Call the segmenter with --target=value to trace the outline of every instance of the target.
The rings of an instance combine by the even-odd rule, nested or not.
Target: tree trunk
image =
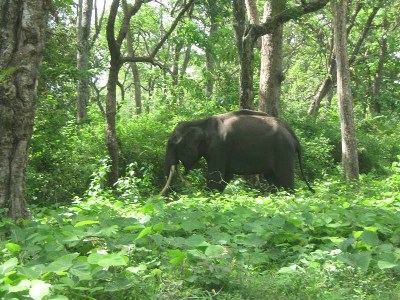
[[[48,12],[47,1],[41,0],[12,1],[0,0],[0,71],[3,76],[5,72],[11,73],[0,80],[0,209],[8,209],[8,215],[14,219],[28,218],[29,214],[25,203],[25,183],[28,158],[28,147],[32,136],[34,120],[39,70],[43,52]]]
[[[357,149],[356,135],[354,123],[353,106],[350,81],[350,75],[347,50],[346,18],[347,12],[347,0],[332,0],[332,4],[334,15],[334,23],[335,51],[337,67],[337,88],[341,126],[342,144],[342,163],[345,177],[349,181],[359,180],[359,169]]]
[[[76,119],[77,123],[79,124],[85,121],[87,117],[87,107],[90,95],[89,82],[89,76],[88,71],[89,67],[89,63],[88,59],[90,50],[90,42],[89,38],[90,36],[91,20],[93,5],[93,0],[79,0],[78,6],[77,27],[77,67],[79,74],[77,89],[77,95],[76,110],[77,108]]]
[[[234,20],[234,26],[240,65],[240,75],[239,98],[239,107],[242,109],[254,109],[254,105],[253,100],[254,96],[253,87],[253,71],[254,53],[253,49],[255,40],[253,35],[253,31],[249,30],[245,30],[246,9],[243,0],[233,0]]]
[[[308,114],[314,118],[316,118],[318,114],[322,100],[332,88],[336,82],[336,62],[334,53],[331,53],[330,58],[330,64],[328,70],[328,75],[321,84],[316,93],[313,97],[313,99],[308,111]],[[380,7],[374,7],[365,24],[364,29],[357,42],[354,48],[351,56],[349,60],[349,65],[352,65],[361,48],[361,46],[366,37],[369,30],[371,28],[372,22],[378,11]],[[362,3],[358,2],[356,5],[356,9],[350,19],[350,23],[346,30],[347,37],[351,30],[354,25],[355,20],[362,7]]]
[[[142,100],[141,85],[139,69],[136,62],[130,62],[129,65],[132,72],[134,83],[134,90],[135,100],[136,114],[139,114],[138,115],[142,113]],[[128,55],[133,57],[134,55],[133,42],[133,37],[130,28],[128,28],[127,31],[126,41],[127,43],[127,51]]]
[[[381,104],[379,100],[379,96],[381,89],[381,85],[382,81],[384,64],[387,54],[387,36],[388,35],[384,34],[381,36],[380,45],[380,49],[379,60],[377,68],[375,74],[373,90],[372,102],[372,106],[374,110],[374,113],[379,114],[381,113]],[[383,27],[385,31],[388,29],[388,24],[386,16],[383,21]]]
[[[235,31],[235,35],[239,56],[240,68],[239,101],[240,108],[253,109],[254,107],[253,99],[254,95],[253,88],[253,78],[254,46],[257,39],[263,35],[271,33],[282,24],[290,20],[297,19],[305,14],[316,11],[322,8],[327,4],[329,0],[319,0],[308,2],[301,1],[301,5],[286,9],[279,14],[270,18],[265,22],[261,24],[246,24],[246,12],[244,0],[233,0],[233,8],[234,22],[233,26]]]
[[[259,91],[259,110],[267,113],[275,117],[279,117],[280,105],[281,84],[284,78],[282,67],[282,56],[283,34],[283,24],[280,24],[269,34],[262,36],[261,57],[260,84]],[[285,8],[285,1],[279,0],[273,0],[271,1],[266,1],[264,8],[264,23],[269,18],[282,12]]]
[[[210,26],[210,30],[209,35],[207,38],[207,42],[205,51],[206,57],[207,80],[206,87],[206,91],[209,97],[212,97],[214,90],[214,73],[215,67],[214,48],[214,44],[215,38],[219,25],[217,18],[218,16],[217,12],[218,10],[217,4],[217,0],[208,1],[208,11],[207,15],[209,16],[211,25]]]

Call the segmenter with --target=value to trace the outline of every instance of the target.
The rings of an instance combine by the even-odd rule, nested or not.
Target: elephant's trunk
[[[170,169],[168,178],[166,183],[164,187],[160,193],[160,195],[164,195],[168,189],[170,185],[175,172],[177,167],[176,165],[172,165]]]

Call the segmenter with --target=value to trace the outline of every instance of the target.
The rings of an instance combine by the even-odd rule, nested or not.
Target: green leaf
[[[186,220],[188,221],[183,221],[181,224],[182,229],[186,231],[190,232],[194,230],[204,228],[205,226],[205,225],[197,220]]]
[[[145,226],[141,224],[136,224],[138,225],[133,225],[124,227],[124,229],[122,230],[127,231],[136,231],[144,228]]]
[[[372,246],[376,246],[380,244],[380,241],[378,237],[377,233],[372,231],[367,230],[363,232],[360,237],[360,240]]]
[[[50,294],[50,290],[51,284],[45,282],[41,280],[33,280],[31,284],[31,288],[29,292],[30,297],[34,299],[35,300],[40,300],[46,296]]]
[[[292,273],[296,272],[297,268],[297,265],[290,265],[292,266],[280,268],[278,272],[280,274],[285,274]]]
[[[144,263],[141,264],[136,267],[128,267],[126,270],[130,272],[135,274],[140,273],[147,270],[147,268],[146,264],[142,264]]]
[[[14,253],[19,253],[21,250],[21,246],[17,244],[13,243],[7,243],[5,246],[8,250]]]
[[[16,285],[14,286],[10,286],[8,291],[11,293],[15,293],[27,290],[29,290],[31,286],[31,281],[26,279],[25,279],[21,281]]]
[[[354,254],[348,253],[339,254],[338,259],[345,263],[350,265],[363,271],[367,271],[368,268],[371,260],[371,252],[369,251],[363,251],[365,252],[355,253]]]
[[[68,270],[73,264],[73,260],[80,255],[78,254],[80,253],[72,253],[63,256],[59,258],[55,261],[51,263],[46,267],[44,271],[47,272],[53,272],[57,273],[58,272],[62,272]]]
[[[135,241],[151,233],[152,231],[152,226],[147,226],[149,227],[145,227],[138,235],[135,239]]]
[[[400,266],[398,263],[386,261],[378,261],[378,263],[377,264],[379,269],[381,269],[381,270],[394,268]]]
[[[97,224],[99,224],[99,221],[91,220],[85,220],[87,221],[82,221],[78,222],[73,226],[76,227],[80,227],[88,225]]]
[[[211,245],[207,247],[205,251],[205,255],[211,258],[219,257],[220,256],[226,253],[226,248],[220,245]]]
[[[129,260],[128,257],[117,253],[107,254],[106,254],[93,253],[88,256],[88,263],[93,264],[97,264],[103,267],[118,266],[122,266],[126,265]]]
[[[92,280],[91,266],[90,265],[88,262],[82,260],[77,262],[69,269],[69,273],[79,278],[79,280]],[[72,281],[71,284],[74,284]]]
[[[0,274],[4,275],[15,268],[18,264],[18,259],[14,257],[8,260],[0,266]]]
[[[58,295],[54,296],[48,299],[51,300],[68,300],[70,299],[65,296],[61,295]]]
[[[190,247],[194,247],[209,246],[210,244],[204,240],[206,239],[201,235],[192,235],[192,236],[185,240],[185,244]]]
[[[168,250],[166,254],[171,257],[172,257],[169,262],[172,264],[182,264],[185,260],[187,256],[187,254],[178,249],[173,249],[175,250]]]

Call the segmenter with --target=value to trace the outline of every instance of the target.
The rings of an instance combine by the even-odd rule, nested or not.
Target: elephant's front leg
[[[223,171],[217,170],[213,170],[215,171],[209,171],[207,180],[208,182],[208,188],[211,190],[217,190],[220,192],[222,192],[233,177],[232,175],[228,175]]]

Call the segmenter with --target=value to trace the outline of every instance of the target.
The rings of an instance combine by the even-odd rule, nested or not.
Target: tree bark
[[[83,123],[87,118],[87,106],[89,101],[90,93],[88,68],[89,70],[89,61],[88,61],[90,49],[90,36],[91,20],[93,5],[93,0],[79,0],[78,6],[77,23],[77,67],[79,76],[77,86],[77,96],[76,107],[77,111],[76,116],[76,120],[78,124]]]
[[[138,115],[142,113],[142,100],[141,83],[139,69],[136,62],[130,62],[129,65],[132,72],[134,83],[134,90],[135,100],[136,114],[139,114]],[[127,44],[127,54],[130,56],[134,56],[133,42],[133,38],[132,33],[129,27],[128,27],[126,40]]]
[[[314,118],[316,118],[318,114],[321,104],[322,100],[332,88],[332,87],[336,82],[336,62],[334,53],[332,52],[330,55],[330,64],[328,68],[328,72],[327,76],[323,81],[317,90],[316,94],[314,96],[308,111],[308,114]],[[351,56],[349,60],[349,65],[352,65],[354,63],[355,59],[359,52],[362,44],[366,37],[370,28],[371,28],[372,22],[378,11],[380,7],[374,7],[372,11],[365,24],[364,29],[357,42],[354,48]],[[355,20],[358,14],[362,7],[362,3],[358,1],[355,11],[350,19],[350,22],[347,28],[346,33],[347,37],[354,25]]]
[[[29,218],[25,200],[25,188],[26,170],[28,162],[28,149],[33,130],[39,71],[42,58],[45,39],[45,30],[47,23],[48,12],[47,1],[41,0],[11,1],[0,0],[0,71],[4,76],[4,72],[11,73],[0,79],[0,209],[8,209],[8,215],[14,219]]]
[[[115,26],[120,0],[113,0],[111,6],[108,20],[106,28],[106,37],[111,58],[110,63],[109,75],[107,84],[106,113],[106,142],[108,151],[111,161],[111,168],[108,177],[108,185],[114,188],[119,178],[119,147],[117,139],[116,126],[116,115],[117,111],[116,90],[119,71],[123,63],[148,62],[160,66],[160,64],[154,59],[157,53],[176,27],[179,21],[190,7],[193,5],[194,0],[190,0],[182,9],[173,22],[170,28],[161,39],[148,56],[132,56],[122,57],[121,52],[122,44],[126,36],[132,16],[136,14],[140,9],[145,0],[135,0],[134,4],[128,7],[126,0],[122,1],[124,12],[120,28],[117,32]]]
[[[379,100],[380,90],[381,92],[381,86],[383,75],[384,63],[386,59],[387,53],[387,35],[383,34],[379,42],[380,46],[379,62],[375,73],[372,100],[372,106],[375,114],[380,114],[382,109],[381,104]],[[387,30],[388,26],[388,22],[386,16],[383,21],[383,27],[385,31]]]
[[[259,110],[267,113],[275,117],[279,117],[280,105],[281,84],[284,78],[282,64],[283,24],[280,24],[269,34],[262,36],[261,57],[260,84],[259,91]],[[273,0],[271,1],[266,1],[264,8],[264,23],[270,18],[284,11],[286,2],[281,0]]]
[[[347,180],[350,181],[358,180],[359,176],[359,169],[357,147],[356,134],[354,122],[353,105],[350,81],[350,74],[347,50],[346,15],[347,17],[347,0],[332,0],[332,4],[334,16],[334,27],[335,49],[337,68],[337,88],[341,126],[342,146],[342,162],[344,174]]]
[[[301,4],[302,5],[286,9],[282,12],[270,18],[265,22],[261,24],[246,24],[246,12],[244,0],[233,0],[234,29],[239,56],[240,67],[239,104],[240,108],[254,109],[253,99],[254,95],[253,88],[253,75],[254,49],[254,45],[257,39],[263,35],[271,33],[279,26],[287,21],[297,19],[305,14],[316,11],[322,8],[327,4],[329,0],[324,0],[314,1],[307,3],[301,0]]]

